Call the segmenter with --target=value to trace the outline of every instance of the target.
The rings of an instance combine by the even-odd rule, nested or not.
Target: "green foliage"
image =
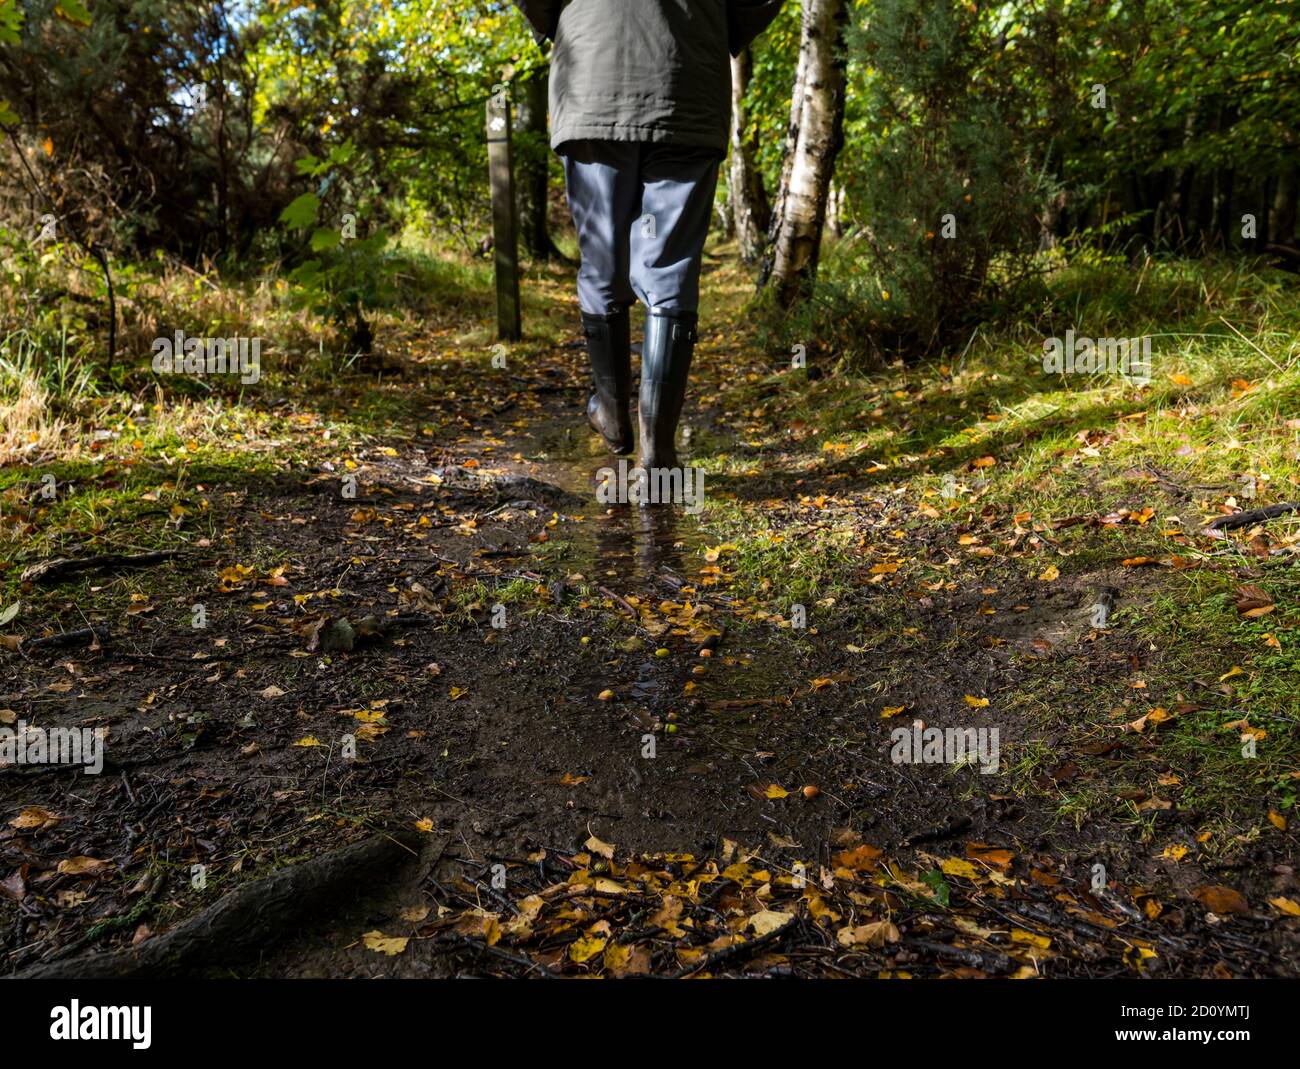
[[[791,104],[791,92],[799,50],[801,21],[799,3],[786,3],[776,19],[751,47],[752,57],[752,74],[745,100],[747,114],[757,134],[757,161],[768,189],[774,188],[779,179],[782,163]]]
[[[16,0],[0,0],[0,44],[14,45],[20,43],[23,20],[23,11],[18,6]]]
[[[81,360],[70,345],[71,338],[66,323],[54,337],[25,330],[15,331],[0,337],[0,404],[8,404],[16,399],[33,382],[52,403],[61,406],[100,392],[93,368]]]
[[[857,319],[870,319],[876,332],[894,332],[912,348],[948,345],[993,302],[1023,281],[1038,240],[1035,208],[1047,195],[1050,185],[1022,120],[1022,97],[1001,66],[996,23],[974,10],[942,0],[881,0],[850,34],[850,47],[867,61],[864,108],[876,131],[864,153],[860,141],[844,154],[841,173],[857,216],[871,221],[856,232],[870,263],[870,282],[855,286],[860,303]]]
[[[363,238],[358,232],[360,207],[364,202],[364,182],[352,165],[356,157],[356,146],[350,140],[332,147],[324,160],[311,155],[296,161],[299,174],[318,180],[316,190],[300,194],[280,213],[279,220],[290,232],[311,232],[306,243],[310,255],[293,269],[289,278],[296,285],[295,304],[308,307],[348,334],[347,344],[351,353],[371,351],[372,334],[363,312],[382,306],[393,294],[394,260],[387,254],[388,234],[378,228]],[[337,219],[338,226],[325,225],[331,219]]]
[[[0,45],[16,45],[20,43],[23,20],[23,11],[18,6],[16,0],[0,0]],[[14,126],[21,120],[4,98],[0,96],[0,126]]]

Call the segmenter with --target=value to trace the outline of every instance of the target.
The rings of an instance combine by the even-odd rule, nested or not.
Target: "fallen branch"
[[[718,964],[732,957],[751,952],[759,947],[774,941],[792,930],[797,925],[792,914],[791,920],[762,936],[730,945],[702,957],[695,962],[680,969],[668,978],[681,979],[707,968],[711,969]]]
[[[68,558],[56,557],[41,561],[25,569],[20,578],[21,582],[45,583],[71,574],[108,568],[131,568],[152,566],[180,556],[180,550],[165,550],[138,554],[107,554],[86,558]]]
[[[1248,511],[1242,511],[1218,518],[1206,525],[1205,530],[1212,531],[1231,529],[1269,520],[1293,512],[1300,510],[1300,502],[1287,502]]]
[[[602,594],[609,598],[624,609],[631,615],[634,622],[640,623],[640,615],[630,603],[620,596],[604,586],[598,586],[598,591]]]
[[[37,650],[64,649],[77,646],[102,644],[108,640],[110,635],[109,629],[101,626],[84,628],[23,640],[20,647],[21,652]]]
[[[956,961],[970,968],[974,968],[986,973],[997,975],[1005,975],[1014,969],[1015,963],[1007,956],[995,951],[980,952],[975,950],[932,941],[911,939],[907,943],[908,948],[916,948],[930,953],[938,957]]]

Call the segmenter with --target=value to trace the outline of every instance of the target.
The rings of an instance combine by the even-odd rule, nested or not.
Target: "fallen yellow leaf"
[[[85,856],[77,856],[60,862],[56,868],[59,873],[71,875],[95,875],[112,866],[108,862]]]
[[[41,806],[28,806],[9,822],[12,827],[22,830],[47,830],[56,826],[61,818]]]
[[[605,843],[592,834],[584,844],[585,848],[608,860],[612,860],[615,848],[612,844]]]
[[[748,925],[753,928],[756,938],[761,938],[790,924],[794,919],[792,914],[775,911],[764,910],[756,913],[749,918]]]
[[[374,930],[363,934],[363,942],[367,949],[390,956],[394,956],[405,951],[410,937],[388,937],[378,930]]]
[[[979,873],[971,862],[957,858],[947,858],[942,860],[940,866],[945,875],[958,876],[965,878],[974,879],[978,877]]]

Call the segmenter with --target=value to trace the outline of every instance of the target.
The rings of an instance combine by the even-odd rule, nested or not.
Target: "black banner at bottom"
[[[14,981],[0,988],[8,1030],[6,1054],[42,1053],[41,1048],[116,1048],[132,1056],[181,1054],[202,1059],[244,1055],[380,1053],[390,1043],[439,1041],[487,1043],[495,1058],[515,1047],[534,1054],[542,1046],[597,1040],[699,1041],[701,1025],[715,1036],[761,1038],[766,1057],[788,1042],[792,1053],[808,1055],[807,1044],[856,1033],[931,1041],[1051,1042],[1085,1050],[1116,1047],[1201,1047],[1230,1058],[1231,1048],[1284,1039],[1283,1023],[1295,1014],[1296,981],[794,981],[718,981],[591,983],[508,981],[144,981]]]

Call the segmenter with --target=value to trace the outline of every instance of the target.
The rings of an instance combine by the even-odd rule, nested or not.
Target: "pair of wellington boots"
[[[696,312],[649,310],[646,317],[638,401],[639,443],[637,468],[646,471],[678,468],[675,442],[696,336]],[[609,315],[582,313],[582,322],[595,388],[588,404],[588,420],[614,454],[631,454],[634,446],[630,409],[631,381],[629,308],[625,307]]]

